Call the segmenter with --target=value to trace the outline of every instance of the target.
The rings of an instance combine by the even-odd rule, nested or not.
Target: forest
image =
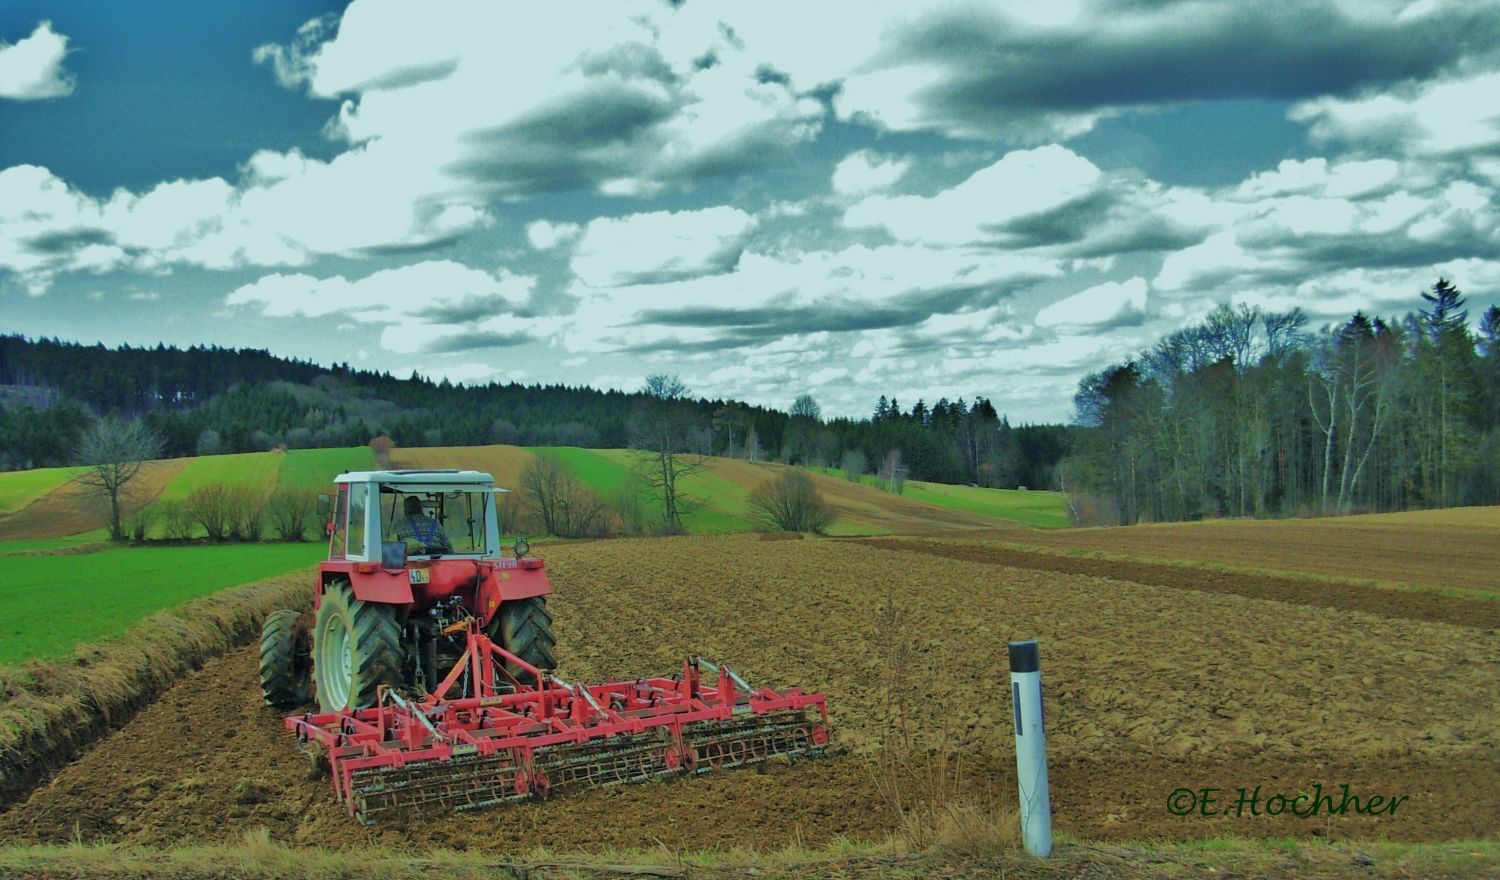
[[[1312,330],[1303,311],[1269,312],[1252,307],[1221,307],[1201,323],[1170,334],[1132,360],[1089,375],[1081,381],[1075,400],[1078,424],[1084,428],[1059,472],[1060,483],[1074,499],[1075,520],[1103,523],[1184,520],[1208,517],[1330,514],[1500,503],[1500,308],[1490,307],[1471,329],[1465,298],[1455,285],[1442,278],[1422,294],[1419,308],[1394,321],[1357,312],[1342,323]]]
[[[164,457],[294,448],[359,447],[384,434],[400,447],[500,444],[621,448],[637,443],[646,404],[657,404],[648,394],[556,385],[491,384],[470,386],[379,372],[277,357],[264,350],[86,345],[55,339],[0,335],[0,470],[77,464],[80,439],[95,419],[106,416],[140,421],[160,439]],[[682,432],[683,452],[723,455],[876,473],[884,467],[896,486],[901,478],[993,486],[1050,487],[1075,429],[1058,425],[1012,426],[987,399],[917,401],[908,409],[882,396],[869,419],[824,418],[814,398],[802,394],[787,411],[683,394],[667,403],[690,427]]]

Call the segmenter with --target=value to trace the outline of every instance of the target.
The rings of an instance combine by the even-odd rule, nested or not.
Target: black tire
[[[555,638],[552,631],[552,618],[546,607],[546,597],[538,596],[529,598],[503,602],[499,611],[490,623],[488,635],[504,649],[541,670],[552,670],[557,666],[554,657]],[[508,670],[523,684],[536,685],[534,677],[524,672],[514,664],[507,664]]]
[[[278,710],[290,710],[307,704],[309,700],[311,663],[309,637],[305,627],[301,623],[302,614],[289,610],[279,610],[268,615],[264,621],[259,648],[259,672],[262,691],[266,704]]]
[[[314,676],[318,685],[318,702],[323,711],[366,708],[376,704],[379,685],[400,685],[402,664],[401,631],[394,606],[357,600],[347,582],[337,580],[326,587],[316,617],[313,640]],[[342,652],[347,652],[347,667],[341,666]]]

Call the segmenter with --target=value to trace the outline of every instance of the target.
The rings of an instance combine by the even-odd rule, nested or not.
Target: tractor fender
[[[478,614],[486,623],[493,617],[502,602],[511,601],[550,594],[552,590],[545,568],[488,567],[480,582],[478,595],[479,603]]]
[[[327,584],[330,574],[336,573],[349,581],[356,600],[388,604],[411,605],[414,600],[406,569],[387,570],[364,564],[330,562],[322,564],[323,586]]]

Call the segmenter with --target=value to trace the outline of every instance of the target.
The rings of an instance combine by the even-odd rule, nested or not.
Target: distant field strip
[[[124,548],[79,555],[5,557],[5,578],[0,584],[0,667],[33,658],[67,657],[78,642],[118,634],[151,613],[222,589],[310,566],[325,555],[324,545],[316,542],[303,544],[273,544]]]
[[[1064,528],[1072,525],[1062,493],[1024,490],[983,488],[914,481],[906,481],[902,496],[920,501],[1045,528]]]
[[[335,476],[345,471],[372,470],[377,467],[372,451],[366,447],[332,449],[308,449],[290,450],[283,456],[276,478],[276,489],[295,489],[327,491]]]
[[[190,460],[188,466],[166,487],[157,501],[184,500],[201,487],[214,484],[231,485],[247,485],[268,493],[276,487],[279,471],[288,453],[265,452],[224,455],[202,456]]]
[[[88,468],[81,467],[48,468],[25,471],[0,472],[0,513],[16,511],[54,490]]]

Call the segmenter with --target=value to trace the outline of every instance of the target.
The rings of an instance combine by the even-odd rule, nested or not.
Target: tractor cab
[[[495,488],[490,474],[469,470],[444,469],[347,472],[336,477],[337,495],[331,501],[329,560],[376,563],[385,568],[405,567],[407,560],[458,557],[474,559],[499,559],[501,552],[496,495],[507,490]]]

